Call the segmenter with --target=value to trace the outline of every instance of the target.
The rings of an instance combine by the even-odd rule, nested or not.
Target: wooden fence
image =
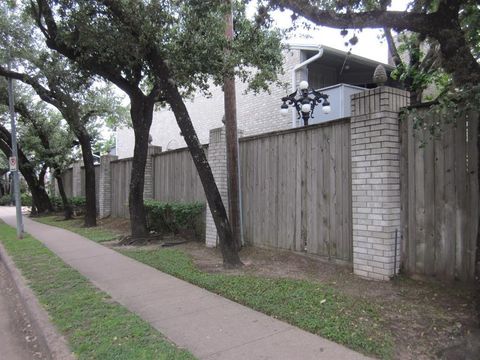
[[[153,160],[154,176],[154,199],[162,201],[189,202],[199,201],[206,202],[205,194],[199,177],[189,151],[186,147],[178,150],[169,151],[155,155]]]
[[[244,235],[246,242],[256,245],[302,251],[348,262],[352,260],[351,172],[350,159],[350,126],[349,119],[319,125],[244,139],[240,140],[241,176]]]
[[[413,130],[414,120],[413,116],[401,122],[401,190],[403,243],[402,254],[403,264],[407,272],[450,280],[456,278],[463,280],[473,280],[474,274],[476,239],[479,222],[478,161],[478,114],[472,113],[467,118],[454,124],[444,125],[444,130],[438,137],[430,138],[425,131]],[[428,112],[428,109],[417,109],[422,117],[426,116],[427,123],[443,123],[446,118]]]
[[[132,157],[111,162],[111,197],[112,201],[111,206],[112,206],[111,210],[112,216],[119,217],[129,218],[129,211],[128,202],[132,165],[133,162]]]
[[[258,246],[287,249],[314,254],[345,262],[352,263],[352,215],[350,129],[349,118],[322,124],[254,136],[240,139],[240,155],[241,195],[244,239],[248,243]],[[471,113],[466,120],[445,126],[441,135],[430,140],[423,131],[413,130],[414,115],[400,122],[400,139],[401,237],[401,261],[407,273],[450,279],[473,280],[474,272],[477,230],[479,225],[478,154],[477,148],[479,113]],[[156,200],[185,202],[205,201],[205,195],[191,157],[186,148],[153,155],[153,196]],[[111,162],[112,216],[128,217],[128,197],[132,163],[131,158]],[[446,119],[420,108],[417,112],[429,117],[428,122],[442,122]],[[64,175],[66,191],[71,194],[72,173],[69,169]]]

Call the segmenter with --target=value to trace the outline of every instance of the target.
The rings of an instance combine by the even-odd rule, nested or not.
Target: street
[[[41,351],[39,342],[28,318],[28,317],[2,261],[0,259],[0,355],[0,360],[41,360],[48,359],[45,354]]]

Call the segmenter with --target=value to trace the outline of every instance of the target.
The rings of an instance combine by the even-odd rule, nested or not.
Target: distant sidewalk
[[[176,344],[187,349],[200,359],[242,360],[269,359],[281,360],[356,359],[368,359],[362,355],[337,344],[270,317],[152,268],[78,235],[66,230],[38,223],[25,217],[25,230],[43,243],[65,262],[88,278],[96,286],[110,295],[113,299],[141,317]],[[15,208],[0,207],[0,216],[7,224],[15,226]]]

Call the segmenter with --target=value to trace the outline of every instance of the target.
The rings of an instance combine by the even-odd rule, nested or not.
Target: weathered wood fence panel
[[[243,139],[240,140],[241,176],[244,235],[246,242],[256,245],[302,251],[348,262],[352,261],[351,180],[350,151],[350,122],[346,119],[316,126]]]
[[[112,211],[112,216],[119,217],[129,218],[129,212],[128,199],[132,165],[133,161],[132,158],[128,158],[111,162],[111,171]]]
[[[403,243],[402,252],[403,265],[408,273],[435,276],[441,279],[451,280],[456,278],[468,281],[474,278],[474,270],[477,232],[479,224],[478,159],[478,113],[471,112],[464,120],[444,125],[441,134],[433,139],[429,137],[426,131],[414,129],[414,114],[401,122],[402,155],[401,160],[401,183]],[[444,123],[445,118],[426,109],[417,109],[428,123]]]
[[[153,159],[154,199],[167,202],[192,202],[196,201],[205,202],[206,200],[202,185],[189,151],[186,147],[178,150],[168,151],[155,155]],[[203,149],[206,151],[206,147]]]

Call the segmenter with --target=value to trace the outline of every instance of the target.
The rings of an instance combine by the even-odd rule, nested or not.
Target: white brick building
[[[375,68],[379,63],[375,61],[349,54],[345,52],[324,46],[291,45],[289,51],[285,51],[284,62],[284,74],[280,76],[280,80],[286,84],[286,88],[275,86],[270,87],[270,93],[264,92],[256,95],[252,93],[245,94],[247,85],[239,81],[236,82],[238,128],[242,130],[245,137],[271,131],[287,129],[293,126],[291,117],[282,117],[279,112],[282,97],[292,92],[292,81],[298,82],[305,79],[309,82],[311,87],[316,89],[330,87],[342,83],[366,88],[371,87],[371,80]],[[219,87],[212,87],[211,92],[213,97],[207,98],[199,93],[193,100],[187,100],[186,104],[201,143],[208,143],[210,130],[222,126],[222,120],[224,111],[223,98],[223,90]],[[176,122],[173,112],[167,109],[163,109],[155,112],[150,133],[153,140],[152,144],[161,146],[164,151],[186,146]],[[117,129],[116,154],[121,158],[131,157],[133,153],[134,141],[133,130],[128,128]],[[338,95],[339,88],[327,91],[336,91],[331,94],[329,99],[332,104],[332,116],[337,117],[349,116],[349,94],[343,95]],[[316,60],[299,68],[299,64],[315,56]],[[342,112],[338,113],[339,107],[347,109],[347,113]],[[393,68],[385,65],[388,72]]]

